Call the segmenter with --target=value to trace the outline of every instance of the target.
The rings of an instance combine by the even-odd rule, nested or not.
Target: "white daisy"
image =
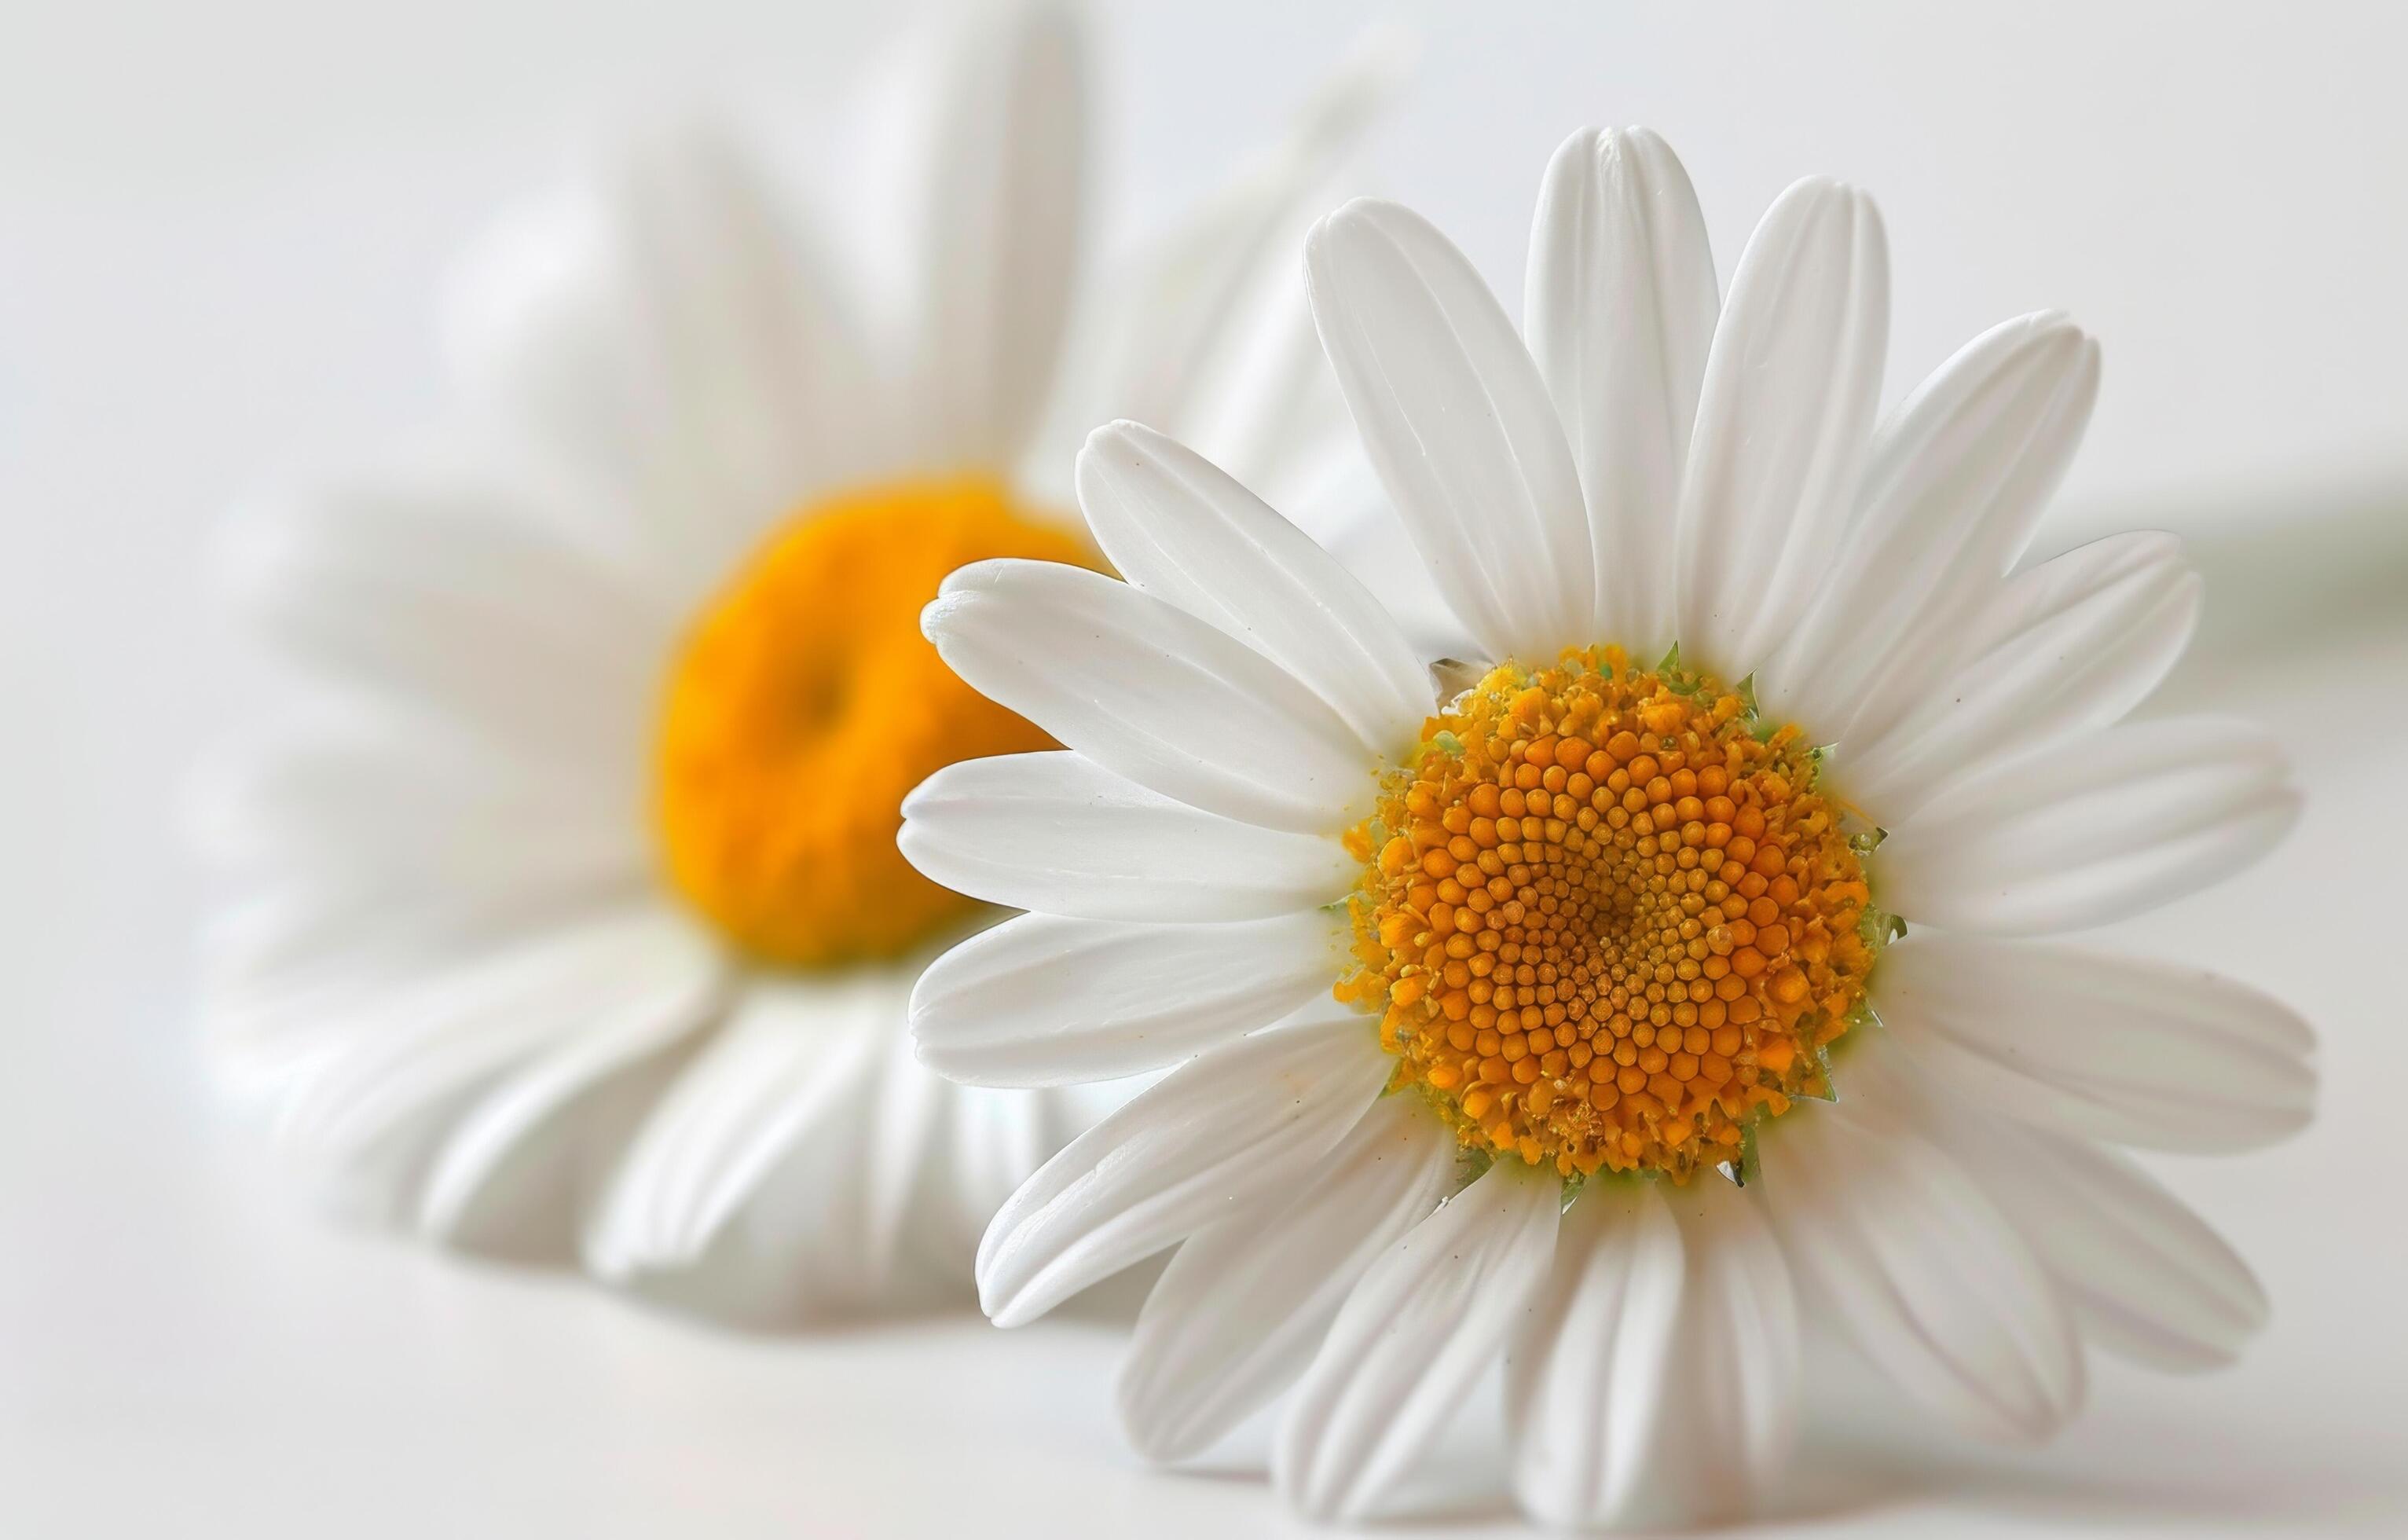
[[[961,944],[924,975],[912,1009],[923,1059],[967,1081],[1050,1087],[1185,1062],[1056,1156],[997,1215],[978,1257],[983,1304],[1002,1325],[1030,1320],[1098,1276],[1183,1241],[1145,1306],[1120,1392],[1131,1437],[1162,1460],[1197,1453],[1297,1379],[1273,1448],[1278,1484],[1309,1515],[1357,1518],[1391,1507],[1469,1397],[1500,1366],[1515,1491],[1536,1518],[1571,1526],[1693,1521],[1735,1511],[1778,1470],[1790,1436],[1802,1330],[1834,1328],[1920,1405],[1982,1436],[2033,1440],[2064,1421],[2084,1391],[2083,1343],[2174,1369],[2221,1361],[2263,1320],[2263,1296],[2231,1250],[2114,1147],[2242,1149],[2298,1129],[2312,1101],[2308,1029],[2282,1005],[2211,975],[2023,939],[2115,920],[2235,871],[2273,845],[2296,816],[2281,751],[2255,729],[2207,720],[2117,725],[2185,646],[2200,587],[2172,539],[2131,534],[2014,570],[2090,412],[2096,347],[2060,317],[2015,320],[1973,341],[1876,427],[1887,299],[1882,227],[1864,195],[1824,180],[1799,183],[1766,215],[1720,303],[1697,200],[1663,142],[1635,131],[1575,136],[1548,167],[1533,237],[1526,344],[1460,252],[1407,209],[1358,200],[1315,227],[1306,261],[1317,323],[1363,438],[1422,558],[1484,658],[1429,674],[1361,584],[1228,475],[1164,435],[1121,424],[1091,438],[1077,470],[1082,505],[1123,583],[1059,565],[988,561],[953,576],[924,623],[949,663],[1068,748],[953,765],[908,800],[902,847],[933,878],[1029,914]]]
[[[1174,238],[1107,282],[1115,302],[1076,318],[1087,127],[1080,33],[1058,7],[987,7],[954,36],[936,85],[916,260],[839,281],[820,243],[731,148],[699,134],[660,145],[514,224],[466,294],[466,410],[437,454],[305,496],[236,531],[241,603],[285,669],[284,721],[246,743],[218,784],[208,828],[234,895],[209,949],[215,1040],[235,1080],[271,1101],[292,1144],[371,1208],[435,1235],[513,1250],[578,1245],[593,1270],[748,1313],[848,1308],[967,1286],[971,1247],[996,1204],[1086,1119],[1081,1092],[1033,1099],[961,1090],[911,1063],[902,1012],[919,961],[982,920],[979,907],[912,872],[894,847],[903,793],[953,757],[1044,746],[1045,735],[954,680],[918,632],[917,614],[953,568],[994,554],[1095,561],[1066,483],[1077,439],[1047,440],[1141,401],[1214,439],[1266,482],[1309,488],[1354,440],[1319,358],[1299,277],[1270,256],[1302,233],[1307,200],[1386,82],[1376,50],[1334,82],[1297,131]],[[899,325],[866,330],[882,278],[900,292]]]

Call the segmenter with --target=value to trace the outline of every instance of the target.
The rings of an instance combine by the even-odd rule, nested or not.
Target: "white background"
[[[0,1534],[1260,1533],[1277,1508],[1251,1477],[1140,1472],[1112,1434],[1111,1311],[1005,1335],[971,1319],[750,1342],[624,1304],[567,1278],[494,1270],[320,1226],[210,1108],[187,1023],[188,938],[199,894],[177,844],[173,789],[233,694],[199,578],[212,525],[245,488],[295,466],[339,463],[431,418],[442,401],[431,320],[448,253],[620,115],[723,95],[767,118],[810,123],[911,8],[704,0],[652,8],[587,0],[6,4],[0,25]],[[2395,1530],[2408,1523],[2408,1208],[2398,1192],[2402,746],[2408,690],[2408,116],[2400,109],[2408,10],[2369,5],[1326,6],[1222,0],[1111,8],[1101,33],[1103,171],[1125,230],[1163,220],[1277,125],[1364,21],[1399,16],[1423,36],[1422,70],[1367,155],[1367,183],[1429,212],[1516,302],[1529,202],[1547,152],[1581,123],[1644,121],[1670,137],[1697,178],[1726,273],[1756,211],[1794,176],[1828,170],[1872,188],[1887,214],[1895,276],[1891,395],[1990,321],[2047,304],[2067,307],[2105,339],[2107,386],[2050,541],[2132,523],[2193,532],[2213,581],[2209,627],[2174,693],[2273,721],[2296,742],[2311,811],[2294,843],[2254,875],[2129,929],[2131,943],[2207,960],[2287,996],[2318,1020],[2328,1087],[2321,1125],[2267,1157],[2162,1167],[2257,1261],[2277,1319],[2240,1370],[2171,1382],[2101,1367],[2088,1415],[2047,1451],[1997,1458],[1899,1430],[1818,1441],[1785,1516],[1804,1528],[2006,1533],[2044,1520],[2091,1530]],[[1457,1509],[1502,1526],[1503,1509],[1475,1490]]]

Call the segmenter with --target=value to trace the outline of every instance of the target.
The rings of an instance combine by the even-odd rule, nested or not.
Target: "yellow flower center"
[[[877,487],[805,509],[782,525],[703,612],[683,641],[669,674],[655,758],[657,823],[668,880],[738,947],[767,962],[805,966],[897,954],[967,914],[972,902],[918,875],[895,845],[904,795],[926,776],[955,760],[1054,747],[1046,734],[959,681],[919,631],[919,615],[947,574],[968,562],[1006,555],[1092,565],[1096,557],[1067,529],[1029,518],[992,479],[968,478]]]
[[[1862,1002],[1875,944],[1860,857],[1817,782],[1816,756],[1794,726],[1767,730],[1741,697],[1670,662],[1659,671],[1633,670],[1618,648],[1570,653],[1553,669],[1498,668],[1426,725],[1413,764],[1388,773],[1375,816],[1351,834],[1367,871],[1351,905],[1359,967],[1338,994],[1382,1013],[1382,1043],[1399,1058],[1397,1085],[1420,1087],[1469,1147],[1575,1174],[1640,1171],[1684,1179],[1700,1166],[1742,1160],[1750,1128],[1801,1095],[1828,1095],[1824,1048],[1846,1030]]]

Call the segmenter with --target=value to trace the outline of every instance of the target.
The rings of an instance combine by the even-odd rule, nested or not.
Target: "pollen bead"
[[[1351,906],[1359,967],[1338,993],[1381,1014],[1382,1043],[1398,1058],[1398,1082],[1423,1089],[1469,1145],[1572,1173],[1645,1170],[1676,1177],[1741,1157],[1751,1123],[1785,1111],[1793,1096],[1827,1094],[1822,1049],[1845,1031],[1862,1001],[1874,947],[1864,933],[1870,892],[1839,812],[1818,789],[1816,757],[1794,727],[1767,731],[1740,697],[1696,673],[1633,671],[1617,648],[1573,654],[1537,674],[1505,664],[1426,726],[1415,762],[1386,776],[1379,807],[1355,843],[1374,853]]]
[[[966,477],[870,488],[804,511],[775,533],[691,628],[669,673],[655,750],[655,812],[666,871],[679,892],[740,950],[771,964],[813,965],[896,954],[959,922],[975,905],[916,872],[896,848],[902,799],[923,778],[959,759],[1054,748],[1050,737],[959,680],[920,632],[920,613],[952,569],[986,557],[1013,556],[1091,565],[1097,559],[1066,527],[1029,517],[990,478]]]

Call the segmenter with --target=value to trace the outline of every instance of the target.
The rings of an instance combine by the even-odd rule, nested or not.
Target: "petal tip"
[[[1592,125],[1584,125],[1574,130],[1561,141],[1551,158],[1550,171],[1557,165],[1584,156],[1601,157],[1610,142],[1619,131]]]
[[[1123,1432],[1133,1451],[1153,1465],[1169,1465],[1201,1453],[1203,1448],[1192,1432],[1170,1410],[1155,1403],[1159,1394],[1148,1373],[1154,1366],[1144,1357],[1133,1352],[1125,1361],[1116,1385],[1116,1411]]]

